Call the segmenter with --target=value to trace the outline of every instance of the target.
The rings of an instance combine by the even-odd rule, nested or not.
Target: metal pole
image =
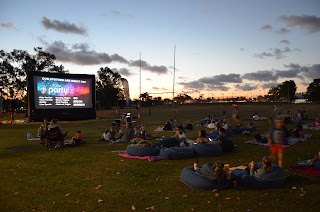
[[[176,44],[174,47],[174,65],[173,80],[173,95],[172,104],[173,102],[172,106],[174,109],[174,99],[175,85],[175,58],[176,48]]]
[[[140,86],[139,87],[140,91],[140,95],[139,98],[141,95],[141,51],[140,53]],[[140,99],[141,101],[141,98]]]

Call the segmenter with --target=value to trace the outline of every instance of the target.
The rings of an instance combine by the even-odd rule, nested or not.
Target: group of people
[[[206,163],[204,164],[200,167],[198,167],[198,161],[195,161],[193,167],[194,171],[205,177],[210,180],[217,180],[221,183],[222,183],[230,178],[229,167],[224,164],[225,163],[219,161],[211,163]],[[262,158],[261,164],[260,166],[256,166],[254,161],[251,161],[245,169],[251,177],[252,176],[259,177],[263,177],[264,175],[273,171],[272,162],[272,158],[268,156],[266,156]]]
[[[64,133],[62,129],[58,123],[58,119],[54,118],[49,122],[49,120],[48,118],[44,118],[42,123],[41,124],[38,129],[37,136],[38,137],[40,138],[41,142],[39,143],[44,144],[45,144],[47,138],[48,131],[55,129],[58,129],[56,130],[57,132],[56,137],[59,138],[63,139],[64,137],[68,132]],[[80,145],[82,142],[83,144],[83,135],[81,131],[82,130],[78,130],[72,138],[71,140],[71,144],[76,145]],[[62,145],[65,143],[61,143]]]

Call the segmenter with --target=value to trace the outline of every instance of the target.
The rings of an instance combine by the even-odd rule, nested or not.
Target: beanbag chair
[[[230,184],[230,181],[226,179],[219,180],[215,179],[209,179],[203,176],[197,172],[191,167],[185,167],[182,171],[180,176],[180,180],[186,185],[193,189],[211,190],[215,189],[219,189],[219,190],[228,188]]]
[[[316,161],[313,165],[316,169],[320,169],[320,161]]]
[[[221,155],[222,149],[220,145],[207,143],[203,143],[199,144],[194,144],[190,147],[194,150],[195,154],[195,156],[204,157],[213,157]]]
[[[192,148],[188,147],[177,147],[165,148],[166,147],[162,148],[161,147],[159,155],[161,159],[174,160],[179,160],[192,158],[194,155],[194,151]]]
[[[272,166],[272,170],[270,173],[266,173],[263,177],[250,176],[250,175],[246,170],[236,169],[231,172],[231,176],[233,180],[237,181],[240,184],[246,187],[257,188],[272,188],[279,187],[283,185],[286,179],[286,175],[284,169],[274,164]],[[256,168],[262,167],[261,166],[261,162],[260,164],[256,164]]]
[[[129,145],[127,148],[127,153],[132,156],[157,156],[159,154],[160,148],[156,146],[147,147],[143,146],[135,145]]]
[[[234,135],[234,134],[230,127],[228,127],[225,132],[225,134],[229,137]]]

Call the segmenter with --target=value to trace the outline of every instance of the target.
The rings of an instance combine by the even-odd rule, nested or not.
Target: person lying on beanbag
[[[273,172],[272,171],[272,161],[271,157],[267,156],[264,156],[262,160],[262,167],[260,169],[256,169],[255,171],[255,165],[254,161],[251,161],[248,166],[249,170],[250,176],[261,177],[261,178],[267,173]]]

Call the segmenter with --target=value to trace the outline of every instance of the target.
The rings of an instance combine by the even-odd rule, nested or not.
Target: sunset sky
[[[308,84],[315,78],[320,78],[320,0],[175,0],[103,0],[79,1],[0,0],[0,49],[11,51],[15,49],[27,50],[30,54],[34,54],[33,47],[40,47],[56,56],[56,65],[62,64],[70,73],[95,74],[100,67],[108,67],[118,72],[129,81],[131,99],[139,96],[139,60],[141,51],[142,77],[141,92],[157,93],[172,92],[173,82],[174,49],[176,45],[176,72],[175,89],[177,93],[185,92],[194,97],[198,97],[201,92],[206,97],[238,96],[266,94],[270,88],[286,80],[295,80],[299,92],[305,92]],[[173,97],[169,94],[151,94],[152,96]]]

